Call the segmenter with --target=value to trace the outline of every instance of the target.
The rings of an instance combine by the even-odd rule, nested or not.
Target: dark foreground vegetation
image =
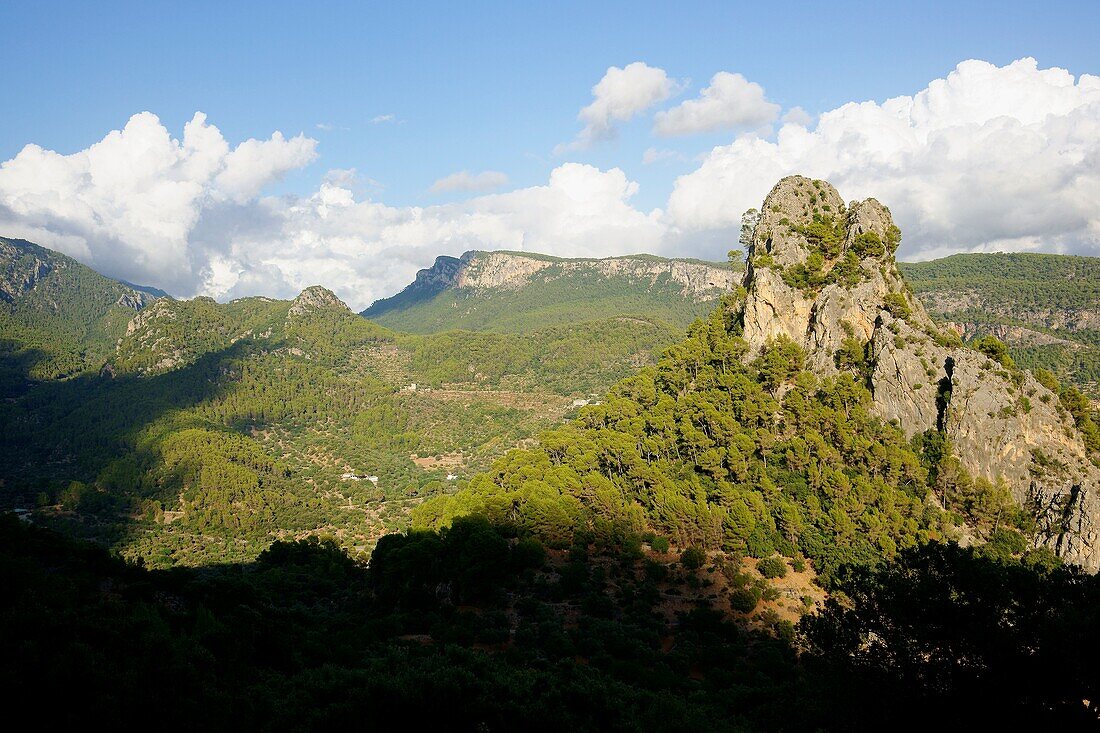
[[[401,721],[415,729],[480,730],[857,730],[926,724],[942,729],[1082,728],[1096,724],[1100,691],[1100,581],[1034,555],[1020,555],[1010,539],[975,550],[934,543],[903,551],[891,564],[838,570],[829,602],[794,629],[781,623],[756,631],[701,599],[672,619],[662,612],[662,595],[693,592],[696,557],[660,562],[629,544],[599,549],[579,543],[561,553],[478,517],[457,520],[448,530],[387,536],[377,547],[369,568],[356,563],[330,541],[315,538],[274,544],[252,564],[157,571],[126,563],[97,546],[82,544],[8,517],[0,517],[0,683],[10,720],[20,710],[33,714],[39,728],[157,727],[209,730],[369,729]]]

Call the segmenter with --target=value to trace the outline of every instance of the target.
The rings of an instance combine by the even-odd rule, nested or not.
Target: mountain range
[[[858,729],[928,720],[947,709],[967,724],[1075,725],[1096,719],[1100,541],[1100,431],[1094,406],[1097,260],[1043,255],[962,255],[922,264],[894,261],[902,233],[878,200],[845,202],[828,182],[795,176],[780,180],[763,203],[744,266],[640,256],[575,261],[507,251],[440,258],[401,293],[357,314],[321,285],[290,299],[179,300],[103,277],[68,257],[20,240],[0,239],[0,501],[23,520],[0,516],[0,562],[5,578],[3,687],[27,697],[65,677],[81,710],[134,721],[168,708],[213,726],[314,728],[417,709],[437,727],[561,729]],[[125,685],[114,687],[97,670],[107,668]]]

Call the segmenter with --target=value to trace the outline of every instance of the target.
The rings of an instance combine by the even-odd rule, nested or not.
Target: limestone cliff
[[[1071,418],[1060,408],[1057,396],[1026,372],[1009,368],[962,344],[953,330],[940,331],[901,278],[892,253],[901,237],[887,208],[872,198],[846,205],[831,184],[794,175],[779,182],[768,195],[754,231],[745,278],[746,298],[742,317],[743,333],[754,354],[775,337],[787,336],[805,348],[811,368],[823,375],[835,374],[846,364],[837,358],[845,346],[859,345],[866,355],[866,377],[874,398],[874,408],[883,419],[897,422],[907,435],[940,429],[951,442],[955,454],[972,475],[1006,481],[1016,501],[1033,512],[1038,528],[1035,543],[1053,548],[1062,557],[1096,572],[1100,567],[1100,470],[1089,457]]]
[[[572,321],[594,320],[623,315],[650,317],[682,328],[710,311],[720,296],[737,285],[742,275],[727,264],[639,255],[604,258],[561,258],[521,252],[471,252],[459,258],[439,256],[432,267],[419,271],[414,282],[398,294],[375,302],[361,314],[390,328],[419,333],[456,329],[522,332]]]

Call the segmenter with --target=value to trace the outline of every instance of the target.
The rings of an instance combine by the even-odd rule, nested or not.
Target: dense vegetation
[[[634,318],[557,327],[526,335],[453,333],[421,336],[398,335],[348,311],[328,292],[316,288],[294,303],[253,297],[222,305],[208,298],[158,302],[142,314],[109,357],[109,366],[63,380],[32,379],[33,351],[14,339],[2,360],[7,370],[3,390],[15,399],[0,404],[1,456],[5,466],[2,499],[7,506],[40,507],[41,518],[80,536],[97,538],[157,566],[252,558],[275,537],[326,527],[348,548],[366,551],[381,534],[404,526],[409,508],[426,495],[442,490],[448,474],[466,477],[567,414],[573,399],[598,395],[677,338],[668,327]]]
[[[124,304],[126,298],[136,305],[152,299],[148,294],[103,276],[68,257],[25,241],[0,238],[0,385],[20,384],[25,374],[37,379],[60,378],[100,367],[114,348],[116,340],[124,334],[128,322],[135,314],[135,308]]]
[[[313,287],[292,303],[255,297],[221,305],[204,298],[151,305],[127,333],[94,325],[120,304],[102,298],[80,315],[8,304],[0,408],[2,500],[9,506],[38,507],[29,520],[109,545],[127,558],[0,516],[1,689],[18,705],[33,705],[44,727],[162,722],[170,727],[313,729],[416,716],[417,726],[470,730],[841,730],[923,725],[1067,727],[1097,722],[1100,585],[1043,550],[1027,550],[1031,525],[1002,484],[968,476],[936,430],[907,441],[899,429],[871,416],[863,346],[851,339],[836,357],[841,374],[823,380],[807,370],[798,345],[774,340],[750,360],[738,318],[741,293],[729,294],[681,340],[660,321],[624,316],[511,333],[399,334],[352,314],[325,290]],[[1085,394],[1050,371],[1038,370],[1095,451],[1100,451],[1100,426]],[[66,379],[36,366],[65,361],[38,351],[18,324],[69,334],[82,351]],[[973,345],[1006,368],[1026,362],[1026,354],[985,336]],[[822,217],[809,234],[826,257],[836,226]],[[563,425],[575,398],[607,394]],[[950,543],[963,522],[979,544],[967,550]],[[896,244],[866,240],[868,255]],[[102,332],[120,336],[117,348],[105,349]]]
[[[900,271],[936,319],[965,325],[973,338],[996,332],[1007,340],[1013,359],[1023,368],[1051,370],[1063,382],[1077,386],[1095,399],[1100,397],[1100,258],[1029,253],[954,255],[943,259],[917,263],[899,263]]]
[[[754,630],[715,609],[707,572],[636,552],[605,555],[577,544],[567,553],[549,553],[535,540],[477,518],[457,522],[446,532],[387,536],[366,569],[324,538],[273,544],[252,565],[151,572],[8,517],[0,517],[0,644],[0,688],[10,709],[32,709],[40,727],[160,725],[169,728],[292,730],[363,726],[366,722],[415,718],[415,726],[449,730],[873,730],[901,726],[1082,728],[1095,723],[1100,682],[1094,661],[1100,648],[1100,585],[1095,577],[1018,558],[1005,543],[982,552],[935,544],[902,552],[892,565],[841,573],[834,599],[795,629],[780,622]],[[687,598],[677,613],[667,614],[669,598]]]
[[[791,341],[777,340],[746,365],[747,344],[740,338],[733,295],[707,321],[694,324],[685,341],[669,349],[658,364],[618,383],[601,405],[583,408],[574,423],[542,435],[539,448],[511,453],[456,493],[433,498],[413,510],[414,526],[440,528],[459,515],[480,514],[499,522],[514,522],[552,546],[566,546],[580,536],[611,544],[645,532],[654,532],[681,546],[694,545],[764,558],[776,551],[792,557],[809,557],[826,577],[842,564],[872,563],[927,541],[951,536],[953,521],[964,520],[977,527],[990,524],[987,517],[1004,515],[1013,502],[1004,490],[985,482],[972,482],[953,467],[949,445],[936,433],[908,442],[898,429],[870,415],[871,394],[852,373],[822,380],[803,368],[802,350]],[[998,527],[1007,531],[1028,530],[1022,515],[1013,515]],[[927,500],[933,490],[955,515],[936,510]]]

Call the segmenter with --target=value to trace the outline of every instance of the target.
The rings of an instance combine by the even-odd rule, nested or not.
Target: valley
[[[231,665],[213,708],[190,710],[191,719],[272,721],[285,713],[303,727],[343,720],[332,691],[354,685],[357,706],[397,710],[454,693],[463,701],[462,727],[489,716],[502,727],[537,717],[553,730],[614,718],[626,729],[676,726],[739,730],[760,725],[866,727],[934,698],[953,706],[963,694],[998,700],[998,709],[1078,721],[1094,714],[1080,703],[1098,593],[1095,571],[1100,565],[1100,446],[1089,352],[1097,304],[1091,259],[976,254],[914,265],[893,262],[901,232],[874,198],[846,205],[826,182],[791,176],[777,183],[754,230],[745,268],[647,257],[570,261],[509,252],[441,258],[402,293],[358,315],[321,285],[292,299],[178,300],[106,279],[70,259],[19,240],[0,240],[4,256],[1,501],[20,515],[0,518],[5,567],[18,568],[11,617],[39,652],[19,657],[35,685],[73,663],[49,650],[56,636],[92,634],[90,664],[115,663],[124,675],[143,675],[150,649],[128,661],[104,639],[108,628],[170,649],[178,683],[210,657]],[[936,659],[960,659],[964,645],[974,666],[946,689],[936,686]],[[75,633],[36,612],[39,593],[49,593],[56,612],[86,619]],[[124,706],[115,689],[94,686],[81,705]],[[1003,660],[1025,633],[1039,658]],[[836,699],[851,709],[867,693],[874,701],[837,719]],[[1070,653],[1064,639],[1084,633],[1086,642]],[[194,702],[175,686],[163,699]],[[337,666],[328,639],[340,638]],[[261,670],[271,685],[248,682]],[[286,706],[281,688],[301,697]]]

